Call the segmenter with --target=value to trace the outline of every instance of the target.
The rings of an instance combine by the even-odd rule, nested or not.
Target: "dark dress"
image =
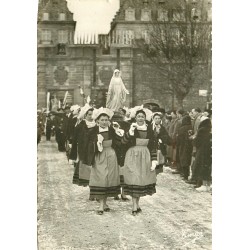
[[[46,125],[46,139],[48,142],[51,138],[51,134],[52,124],[52,120],[49,118],[47,118]]]
[[[211,127],[211,123],[210,118],[206,120],[202,121],[199,126],[197,133],[197,135],[194,141],[194,145],[196,146],[196,155],[194,165],[195,165],[194,170],[195,168],[194,175],[194,179],[208,181],[212,180],[211,179],[212,157],[212,138]]]
[[[165,158],[167,153],[166,147],[167,149],[167,145],[171,145],[172,140],[168,134],[164,126],[160,125],[160,127],[158,131],[155,127],[153,130],[153,124],[150,125],[154,133],[154,140],[153,144],[156,152],[157,152],[157,157],[158,165],[155,170],[156,170],[156,175],[163,172],[163,166],[165,162]],[[159,141],[160,140],[162,141]]]
[[[73,136],[71,140],[72,146],[71,151],[70,149],[69,159],[75,161],[74,164],[73,185],[74,184],[79,185],[79,165],[78,148],[78,141],[80,137],[81,132],[83,124],[83,121],[79,122],[81,123],[76,123],[74,128],[73,129]]]
[[[71,115],[68,119],[68,121],[66,133],[65,137],[66,141],[66,154],[68,159],[70,159],[70,156],[72,148],[69,147],[69,144],[72,144],[73,139],[74,135],[74,131],[75,125],[77,121],[77,116],[73,117],[72,114]]]
[[[115,150],[117,157],[118,164],[120,167],[120,184],[122,188],[124,185],[124,178],[123,173],[125,156],[128,149],[128,145],[126,144],[122,144],[122,143],[118,146],[120,147],[116,147]],[[129,129],[131,124],[130,123],[126,121],[122,121],[116,120],[120,126],[120,129],[124,130],[125,133],[128,132]],[[117,138],[121,141],[123,139],[121,138]]]
[[[125,133],[121,143],[128,144],[129,148],[126,154],[124,164],[124,169],[123,173],[124,177],[124,191],[125,195],[129,195],[133,197],[140,197],[156,193],[156,175],[155,170],[151,172],[151,161],[157,159],[157,157],[154,145],[154,137],[152,129],[148,126],[146,131],[143,131],[135,129],[134,136],[129,135],[129,132]]]
[[[192,142],[189,138],[189,131],[192,130],[191,120],[190,116],[184,116],[182,120],[182,123],[180,128],[179,129],[177,139],[177,146],[179,149],[178,151],[179,155],[179,159],[180,169],[183,174],[185,179],[188,179],[189,173],[190,173],[189,168],[189,167],[191,163],[193,146]]]
[[[88,150],[89,134],[90,136],[91,132],[95,127],[88,127],[86,124],[85,120],[84,120],[80,123],[82,124],[81,129],[79,133],[78,140],[78,147],[79,167],[78,186],[83,186],[85,187],[89,185],[89,182],[91,170],[92,167],[91,166],[87,164]]]
[[[56,140],[58,144],[58,150],[61,152],[65,152],[65,134],[64,134],[62,129],[63,123],[65,116],[65,114],[63,113],[59,113],[57,114],[56,114],[54,123],[55,125],[55,132]]]

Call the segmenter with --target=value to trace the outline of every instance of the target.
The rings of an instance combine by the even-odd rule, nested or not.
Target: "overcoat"
[[[179,128],[177,140],[177,146],[179,149],[179,159],[181,166],[188,166],[191,164],[192,152],[193,146],[192,142],[189,138],[189,131],[192,130],[191,120],[190,117],[186,116],[184,116],[182,120],[182,123],[180,128]]]
[[[206,119],[200,123],[194,143],[196,147],[196,156],[194,164],[195,164],[195,172],[194,174],[195,178],[202,180],[210,180],[211,176],[212,158],[212,140],[211,125],[211,121],[210,119]]]

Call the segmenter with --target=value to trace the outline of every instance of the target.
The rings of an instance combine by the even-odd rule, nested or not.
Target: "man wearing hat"
[[[65,136],[62,129],[63,125],[64,117],[64,113],[62,109],[60,108],[59,107],[56,114],[55,112],[55,124],[56,136],[56,140],[58,144],[58,150],[61,152],[65,152]]]
[[[70,110],[70,106],[68,105],[67,104],[63,110],[64,112],[64,118],[62,128],[63,133],[65,136],[65,143],[66,153],[67,151],[67,134],[69,121],[69,117],[72,115]]]
[[[176,113],[177,113],[177,121],[175,125],[174,130],[173,139],[175,143],[175,152],[174,159],[173,159],[176,165],[176,167],[175,171],[171,172],[174,174],[179,174],[183,175],[182,170],[180,166],[179,157],[179,145],[177,143],[177,139],[180,127],[181,127],[182,122],[182,118],[185,113],[183,109],[178,109]]]
[[[50,141],[51,137],[52,123],[53,123],[51,117],[53,115],[49,114],[48,115],[46,119],[46,141]]]

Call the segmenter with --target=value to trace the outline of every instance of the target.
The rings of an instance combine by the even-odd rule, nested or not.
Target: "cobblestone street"
[[[106,213],[102,216],[95,214],[98,207],[98,202],[88,200],[89,196],[89,188],[80,187],[72,184],[73,171],[74,171],[73,165],[69,165],[65,153],[58,152],[55,140],[45,141],[44,136],[38,146],[38,238],[39,250],[88,249],[104,250],[109,249],[125,249],[129,250],[136,249],[188,249],[192,250],[211,249],[212,241],[212,197],[211,193],[199,193],[194,189],[192,185],[187,184],[181,179],[179,175],[173,175],[170,170],[164,169],[164,173],[158,175],[157,180],[156,194],[142,198],[141,203],[142,213],[134,217],[131,214],[131,196],[128,202],[120,201],[116,201],[111,198],[107,199],[111,211]]]

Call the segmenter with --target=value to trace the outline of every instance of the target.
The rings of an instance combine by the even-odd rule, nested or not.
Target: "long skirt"
[[[115,197],[120,194],[120,183],[119,166],[118,166],[116,154],[113,148],[111,147],[112,141],[108,140],[103,142],[103,151],[98,153],[95,157],[94,164],[91,170],[89,185],[90,189],[90,198],[102,199],[106,197]]]
[[[74,164],[74,169],[73,180],[73,184],[79,185],[79,162],[75,163]]]
[[[120,165],[120,186],[123,187],[124,187],[124,183],[125,185],[124,181],[124,177],[123,173],[124,167],[123,166],[121,167]]]
[[[158,166],[157,164],[155,171],[156,171],[156,175],[160,174],[158,173],[163,173],[163,166],[165,162],[165,160],[163,155],[161,151],[162,150],[157,150],[157,160],[159,164]]]
[[[167,157],[171,159],[172,162],[173,156],[173,146],[171,146],[167,145]]]
[[[124,168],[123,172],[125,185],[124,186],[124,193],[133,197],[140,197],[156,193],[156,187],[155,189],[156,181],[156,175],[155,171],[150,171],[151,165],[151,159],[149,150],[147,147],[148,139],[136,139],[136,146],[131,147],[127,152],[125,157]]]
[[[91,170],[92,167],[88,165],[82,163],[82,161],[80,161],[79,164],[79,180],[78,184],[79,186],[83,186],[85,187],[89,185],[90,176]]]

